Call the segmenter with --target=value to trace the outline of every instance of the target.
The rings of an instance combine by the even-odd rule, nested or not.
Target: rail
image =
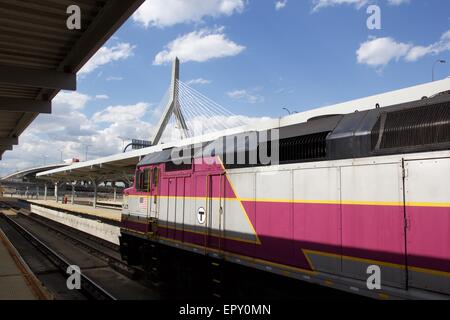
[[[14,227],[19,233],[31,243],[42,253],[47,257],[59,268],[61,272],[66,273],[67,270],[72,264],[32,234],[22,226],[18,223],[9,217],[5,215],[3,216],[8,223]],[[117,300],[114,296],[105,290],[91,279],[82,273],[80,274],[81,280],[81,289],[89,296],[94,299],[99,300]]]

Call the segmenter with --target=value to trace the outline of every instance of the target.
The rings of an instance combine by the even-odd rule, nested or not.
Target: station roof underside
[[[0,160],[5,151],[12,150],[13,145],[18,145],[18,138],[40,113],[51,113],[51,101],[60,90],[76,90],[76,74],[83,66],[141,4],[144,0],[45,0],[40,1],[20,0],[0,0]],[[68,30],[66,23],[69,16],[66,9],[71,5],[77,5],[81,11],[81,29]]]
[[[83,178],[89,177],[103,181],[135,173],[136,166],[144,157],[152,153],[163,151],[175,147],[189,146],[214,140],[224,136],[271,129],[288,126],[305,122],[312,118],[332,114],[348,114],[357,111],[363,111],[375,108],[377,104],[384,107],[419,100],[425,97],[430,97],[439,93],[450,90],[450,78],[443,80],[385,93],[338,104],[307,111],[281,118],[262,121],[258,124],[245,126],[212,133],[202,136],[189,138],[168,143],[158,145],[85,162],[78,163],[65,167],[38,173],[36,178],[55,180],[53,181],[63,180],[74,181]]]
[[[128,180],[128,176],[133,174],[136,168],[136,164],[142,159],[142,157],[153,151],[148,151],[148,149],[154,149],[154,147],[142,149],[90,161],[78,163],[62,168],[58,168],[36,174],[37,178],[55,181],[74,181],[86,179],[93,179],[101,182],[111,180],[111,181],[118,180]]]

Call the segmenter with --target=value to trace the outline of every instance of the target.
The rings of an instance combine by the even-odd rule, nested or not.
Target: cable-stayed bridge
[[[239,127],[248,124],[245,117],[234,114],[222,106],[191,87],[187,84],[179,80],[179,61],[177,57],[173,64],[172,77],[171,84],[160,104],[160,107],[165,109],[159,122],[152,140],[153,145],[160,143],[199,136],[213,132]]]

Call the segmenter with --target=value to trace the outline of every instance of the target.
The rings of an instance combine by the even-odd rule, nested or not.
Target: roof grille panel
[[[280,163],[293,162],[316,159],[322,159],[326,157],[327,153],[326,143],[326,139],[330,132],[328,131],[308,135],[282,139],[279,146],[280,158],[279,157]]]
[[[372,131],[372,149],[375,150],[410,147],[415,147],[425,145],[438,145],[444,143],[450,143],[450,102],[441,103],[387,113],[382,113]]]

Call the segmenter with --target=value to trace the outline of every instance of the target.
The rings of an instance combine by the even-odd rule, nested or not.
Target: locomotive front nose
[[[125,189],[123,193],[122,206],[122,216],[124,215],[128,215],[129,213],[129,203],[130,199],[129,191],[128,193]]]
[[[128,201],[129,195],[126,193],[124,193],[123,196],[123,203],[122,208],[126,210],[128,209]]]

